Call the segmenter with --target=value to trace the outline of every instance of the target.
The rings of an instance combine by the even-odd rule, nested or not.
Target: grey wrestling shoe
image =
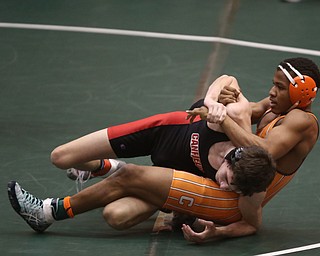
[[[110,170],[105,175],[101,176],[93,176],[91,171],[84,171],[73,168],[67,170],[67,176],[68,178],[76,181],[76,184],[77,192],[81,191],[83,187],[83,184],[87,182],[89,180],[93,178],[97,178],[97,177],[101,178],[105,178],[109,176],[126,164],[126,162],[118,160],[113,159],[109,159],[111,166]]]
[[[52,224],[53,220],[49,222],[46,220],[44,207],[51,211],[51,199],[42,200],[34,196],[27,191],[22,188],[16,181],[10,181],[8,184],[8,194],[10,202],[13,208],[27,223],[31,228],[38,232],[42,232],[48,228]]]

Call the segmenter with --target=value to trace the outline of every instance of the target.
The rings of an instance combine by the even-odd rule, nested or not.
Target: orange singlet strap
[[[293,177],[294,177],[295,173],[294,173],[290,175],[284,175],[278,172],[277,171],[274,179],[270,186],[268,187],[266,196],[263,202],[262,206],[266,205],[276,194],[290,182]],[[264,138],[266,137],[269,131],[273,129],[273,128],[279,120],[285,117],[285,115],[276,118],[260,130],[257,133],[258,136]],[[310,115],[314,117],[318,125],[318,121],[317,118],[313,113],[309,112],[306,112]]]
[[[286,116],[280,116],[276,118],[269,123],[260,130],[255,134],[262,138],[265,138],[268,133],[275,125],[279,120],[284,118]]]

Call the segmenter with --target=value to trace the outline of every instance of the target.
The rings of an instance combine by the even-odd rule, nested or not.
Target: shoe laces
[[[25,216],[25,217],[28,221],[36,223],[37,225],[41,224],[45,224],[44,216],[42,206],[43,208],[43,200],[40,199],[34,196],[27,191],[21,188],[21,193],[24,198],[20,198],[25,202],[21,205],[20,203],[21,210],[21,214]]]
[[[77,192],[80,192],[83,188],[83,184],[87,182],[91,177],[91,172],[78,170],[75,169],[75,170],[77,173],[77,177],[75,181],[76,182],[76,186]]]

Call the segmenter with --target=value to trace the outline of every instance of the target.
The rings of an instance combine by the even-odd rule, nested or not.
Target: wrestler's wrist
[[[225,238],[229,237],[228,232],[228,228],[227,230],[226,226],[219,226],[221,227],[216,227],[215,236],[217,238]]]

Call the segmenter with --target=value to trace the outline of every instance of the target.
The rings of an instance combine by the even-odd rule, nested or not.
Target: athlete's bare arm
[[[219,124],[235,146],[246,146],[255,145],[260,146],[269,152],[277,162],[277,168],[284,173],[291,174],[299,167],[316,142],[318,131],[317,121],[311,115],[304,111],[297,109],[289,109],[289,111],[283,120],[276,125],[273,129],[269,131],[266,137],[262,138],[244,129],[228,115],[225,118],[223,122]],[[252,111],[252,119],[255,123],[259,119],[270,106],[270,101],[268,97],[256,103],[250,103]],[[202,108],[201,113],[204,119],[208,117]],[[232,90],[221,100],[225,99],[232,94]],[[222,92],[227,91],[224,88]],[[192,114],[197,114],[196,111]],[[214,122],[214,119],[209,120]]]
[[[221,125],[224,131],[234,144],[236,146],[242,146],[257,145],[267,150],[277,162],[277,168],[283,172],[290,174],[296,170],[299,167],[306,156],[311,150],[317,139],[318,128],[316,120],[309,114],[299,109],[295,109],[290,111],[282,121],[282,122],[272,129],[265,138],[261,138],[258,136],[244,130],[228,116],[227,116]]]
[[[250,102],[250,106],[252,113],[251,118],[251,122],[252,124],[256,124],[267,110],[270,108],[270,102],[269,97],[267,97],[257,102]],[[218,100],[221,103],[226,106],[231,103],[233,103],[237,102],[240,91],[236,88],[232,86],[226,85],[221,91]]]
[[[209,87],[205,97],[205,104],[206,106],[210,106],[211,102],[218,102],[220,93],[224,90],[225,87],[229,87],[232,88],[229,93],[229,94],[234,96],[236,100],[232,100],[227,103],[232,103],[236,102],[237,97],[241,91],[237,81],[233,76],[223,75],[219,77],[218,77]]]
[[[256,124],[267,110],[270,108],[270,102],[269,97],[267,97],[262,100],[258,102],[250,102],[250,106],[252,111],[251,122],[252,124]]]
[[[227,108],[222,104],[218,102],[218,98],[222,89],[227,86],[240,91],[240,88],[237,81],[234,77],[225,75],[222,75],[213,82],[208,89],[204,101],[204,105],[208,108],[207,119],[209,122],[218,124],[223,121],[227,113]],[[241,122],[241,118],[238,118],[236,114],[232,116],[236,118],[235,120],[236,122],[240,121]],[[228,114],[232,114],[232,109],[232,108],[228,107]],[[230,105],[235,104],[239,104],[238,102],[239,97],[238,96],[236,102],[229,104]],[[241,104],[243,104],[243,98],[241,98]],[[236,111],[240,113],[243,111]],[[240,123],[241,127],[243,125]],[[233,109],[234,111],[236,108]]]
[[[225,238],[238,237],[251,235],[257,232],[261,225],[262,219],[262,209],[261,204],[265,196],[265,192],[260,193],[256,193],[250,197],[245,197],[241,196],[239,199],[239,207],[243,216],[242,220],[225,226],[221,226],[217,227],[212,221],[199,220],[199,223],[206,227],[205,228],[204,231],[198,233],[192,230],[190,226],[186,225],[183,225],[182,229],[185,237],[188,241],[197,243],[201,243],[209,241],[214,239]]]
[[[219,125],[225,118],[227,114],[240,126],[246,131],[251,132],[251,108],[249,102],[240,91],[240,88],[236,79],[231,76],[223,75],[215,80],[210,86],[205,97],[204,103],[205,107],[195,109],[187,112],[190,114],[190,120],[192,122],[194,118],[191,117],[193,115],[200,115],[201,118],[208,121],[208,127],[214,130],[223,131]],[[233,88],[230,92],[231,97],[228,102],[227,107],[217,101],[221,90],[226,87]],[[231,100],[233,96],[237,100]]]

